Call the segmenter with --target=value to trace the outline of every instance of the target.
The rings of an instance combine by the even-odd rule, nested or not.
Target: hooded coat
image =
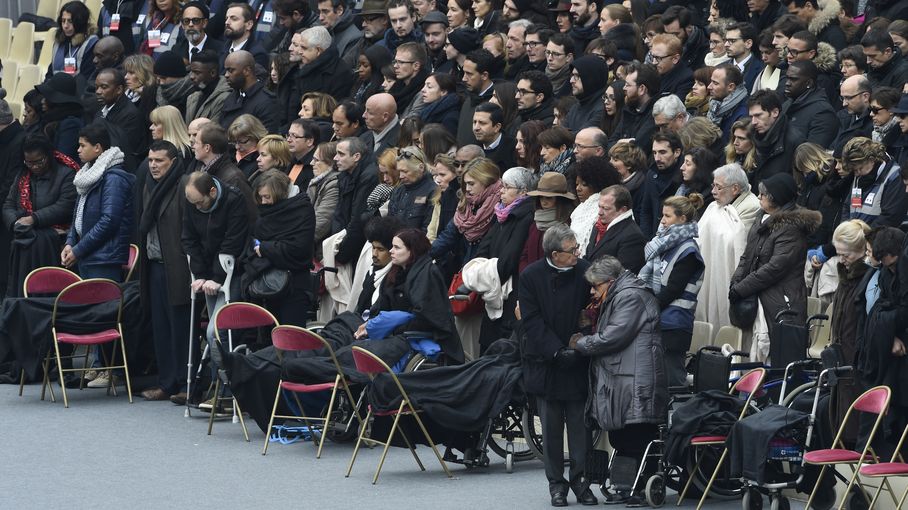
[[[563,127],[574,133],[588,127],[598,127],[601,123],[604,110],[604,104],[602,100],[608,77],[608,67],[602,59],[593,55],[586,55],[574,61],[573,66],[580,76],[583,87],[583,92],[576,96],[579,102],[570,108],[564,120]]]
[[[218,80],[213,91],[208,96],[203,98],[203,91],[195,91],[187,97],[184,119],[188,123],[197,118],[207,118],[216,123],[219,123],[221,119],[223,106],[227,98],[231,94],[232,90],[223,75]]]
[[[628,271],[624,271],[613,283],[600,307],[600,314],[596,333],[580,338],[575,349],[590,358],[590,389],[587,404],[587,416],[606,431],[618,430],[632,424],[663,423],[668,406],[668,388],[663,359],[663,350],[660,329],[660,314],[659,305],[655,297],[642,281]]]
[[[808,30],[816,36],[818,41],[828,43],[834,48],[842,49],[847,46],[847,39],[839,24],[838,17],[841,10],[841,6],[839,0],[826,0],[817,4],[820,8],[808,25]]]
[[[821,213],[799,207],[791,203],[766,218],[766,212],[755,222],[748,233],[746,246],[731,281],[731,286],[742,299],[757,294],[763,307],[766,324],[773,324],[778,311],[789,308],[797,314],[792,320],[796,323],[806,322],[807,290],[804,278],[804,264],[808,248],[807,237],[819,227],[822,220]]]
[[[796,98],[787,100],[783,106],[783,110],[787,115],[790,126],[807,136],[803,141],[815,143],[823,147],[829,147],[838,134],[839,124],[835,111],[823,91],[817,87],[812,87]]]

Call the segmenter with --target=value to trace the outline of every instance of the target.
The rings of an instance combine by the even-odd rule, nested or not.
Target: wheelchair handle
[[[469,301],[471,296],[467,295],[455,294],[450,296],[449,295],[449,300],[452,301]]]

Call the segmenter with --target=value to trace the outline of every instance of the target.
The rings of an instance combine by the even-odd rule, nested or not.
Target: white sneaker
[[[86,385],[89,388],[107,388],[110,383],[111,374],[109,370],[105,370],[97,373],[97,376]],[[116,384],[116,378],[114,378],[114,384]]]
[[[91,381],[95,380],[98,376],[99,372],[93,369],[92,369],[90,370],[85,372],[83,376],[83,379],[90,382]]]

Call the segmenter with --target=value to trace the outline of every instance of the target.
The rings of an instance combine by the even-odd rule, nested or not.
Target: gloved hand
[[[741,300],[742,296],[732,287],[729,291],[728,298],[730,303],[735,303]]]
[[[824,254],[822,246],[819,246],[816,248],[808,250],[807,255],[808,261],[813,262],[815,258],[817,262],[822,264],[828,261],[828,257]]]
[[[556,354],[554,359],[556,367],[566,369],[572,368],[578,364],[582,357],[580,353],[574,349],[566,348],[561,348]]]

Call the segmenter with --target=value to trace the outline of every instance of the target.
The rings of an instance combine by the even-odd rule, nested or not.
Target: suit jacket
[[[382,154],[386,149],[398,146],[400,128],[399,124],[396,123],[380,142],[377,149],[373,151],[375,136],[372,130],[367,130],[358,137],[367,145],[368,149],[373,152],[376,158]]]
[[[593,225],[585,258],[592,262],[605,255],[610,255],[616,257],[626,269],[636,274],[643,266],[645,261],[644,248],[646,241],[640,229],[632,217],[628,217],[610,226],[598,243],[594,242],[598,234],[597,227]]]
[[[187,65],[190,63],[189,52],[189,41],[184,37],[180,37],[176,44],[171,50],[180,56]],[[220,55],[224,50],[225,43],[208,35],[201,48],[203,50],[211,50]]]
[[[148,149],[144,145],[148,128],[138,109],[125,95],[121,95],[108,113],[106,117],[102,117],[101,109],[97,113],[95,119],[105,119],[109,125],[119,132],[120,138],[112,141],[121,148],[125,154],[132,155],[139,162],[148,154],[142,154]]]
[[[483,149],[486,157],[494,162],[498,166],[502,173],[515,165],[516,159],[516,139],[507,135],[503,135],[499,145],[493,149]]]
[[[269,56],[263,46],[252,38],[249,38],[240,49],[248,51],[252,54],[256,64],[261,65],[266,71],[270,70]],[[219,54],[220,68],[220,72],[223,76],[224,70],[224,62],[230,51],[231,45],[225,42]]]

